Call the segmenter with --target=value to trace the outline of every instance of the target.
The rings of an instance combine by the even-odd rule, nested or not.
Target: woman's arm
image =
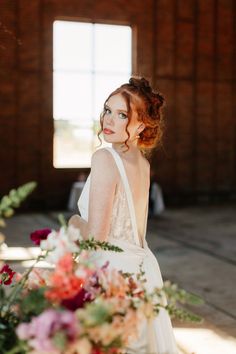
[[[116,186],[118,179],[118,171],[113,158],[109,152],[105,149],[99,149],[92,155],[89,198],[89,209],[88,222],[78,215],[74,215],[70,218],[69,223],[78,228],[79,228],[83,239],[88,239],[89,236],[93,236],[97,240],[103,241],[107,239],[109,230],[114,196]]]
[[[89,195],[89,203],[88,226],[88,233],[96,239],[101,241],[105,241],[108,235],[110,226],[113,202],[115,193],[116,186],[118,181],[119,173],[115,163],[114,159],[111,154],[107,150],[102,148],[98,150],[93,154],[91,162],[90,190]]]
[[[72,225],[80,230],[80,234],[82,235],[83,239],[87,239],[88,222],[85,220],[80,216],[76,214],[69,219],[68,225]]]

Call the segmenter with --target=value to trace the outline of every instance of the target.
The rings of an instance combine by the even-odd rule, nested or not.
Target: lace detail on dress
[[[134,244],[134,238],[129,210],[125,192],[124,187],[121,180],[117,186],[115,194],[112,212],[111,218],[110,229],[108,236],[108,240],[110,238],[114,238],[127,241]]]

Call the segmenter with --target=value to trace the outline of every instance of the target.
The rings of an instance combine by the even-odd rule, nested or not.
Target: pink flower
[[[52,352],[58,350],[53,339],[57,332],[63,332],[69,342],[73,342],[78,335],[79,329],[79,324],[76,317],[74,313],[70,311],[65,311],[61,312],[53,309],[46,310],[38,316],[33,318],[30,323],[22,323],[17,327],[16,332],[19,338],[23,340],[28,340],[28,344],[37,351],[41,352]]]
[[[48,235],[52,232],[52,230],[48,228],[43,229],[37,230],[31,233],[30,236],[31,239],[35,245],[39,246],[41,241],[47,239]]]
[[[12,279],[15,273],[9,266],[10,265],[6,264],[1,268],[0,273],[0,284],[10,285],[12,283]]]
[[[16,282],[20,282],[23,276],[21,273],[17,272],[16,272],[15,276],[15,280]]]

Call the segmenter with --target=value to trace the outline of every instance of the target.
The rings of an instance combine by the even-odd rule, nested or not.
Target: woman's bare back
[[[150,165],[147,159],[143,156],[141,152],[139,151],[138,155],[126,157],[124,153],[119,153],[120,156],[123,162],[126,173],[129,183],[133,199],[136,217],[138,231],[140,239],[144,236],[144,229],[146,220],[145,219],[147,203],[148,203],[148,197],[150,182]]]

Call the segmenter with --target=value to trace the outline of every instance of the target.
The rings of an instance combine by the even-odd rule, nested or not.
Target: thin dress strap
[[[149,202],[149,196],[148,194],[146,206],[145,219],[145,223],[143,236],[143,240],[145,240],[145,237],[147,229],[147,222],[148,216]]]
[[[135,240],[134,240],[137,245],[141,246],[138,234],[136,219],[135,212],[132,195],[131,192],[128,180],[124,166],[123,162],[121,158],[117,152],[111,147],[105,147],[107,150],[111,152],[115,160],[121,176],[122,178],[127,198],[130,214],[133,232]]]

